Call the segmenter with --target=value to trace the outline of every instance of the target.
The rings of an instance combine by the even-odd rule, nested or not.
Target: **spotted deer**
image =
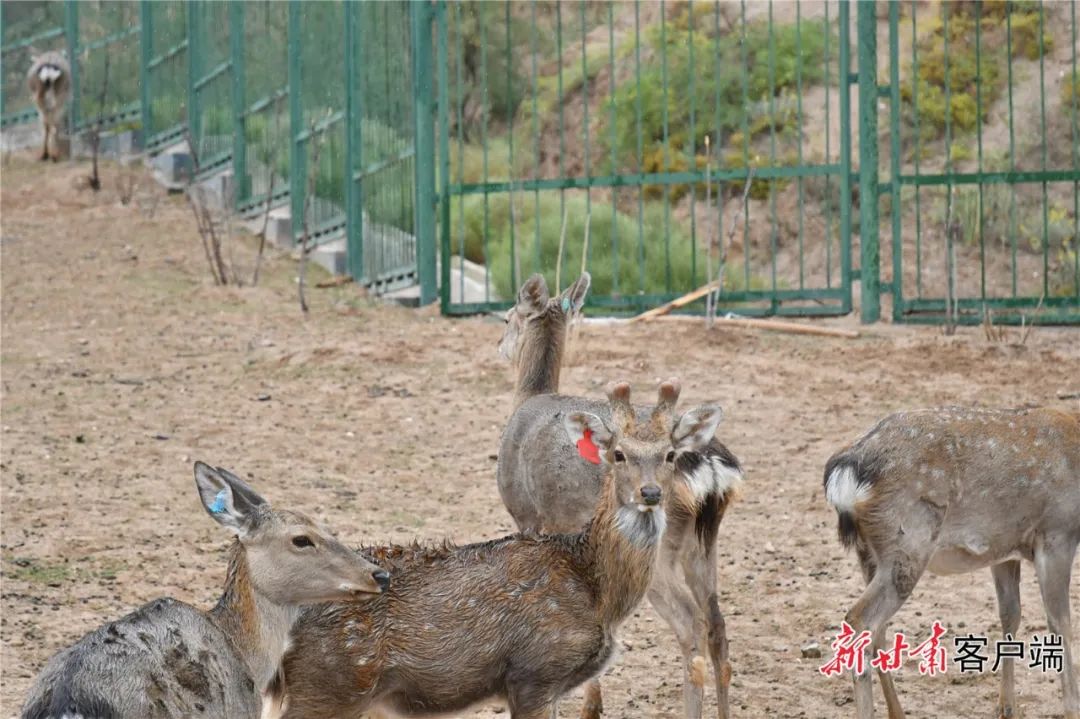
[[[562,695],[601,672],[615,655],[617,629],[642,599],[649,586],[664,527],[674,471],[671,463],[652,464],[652,453],[638,453],[639,443],[624,433],[624,427],[589,411],[574,411],[559,418],[568,442],[587,445],[601,467],[600,496],[588,525],[572,534],[519,534],[481,544],[456,547],[393,546],[363,549],[364,555],[390,569],[395,579],[387,593],[367,600],[330,604],[306,610],[297,624],[294,643],[284,661],[288,719],[326,719],[357,716],[366,711],[382,711],[394,716],[419,717],[458,712],[481,701],[500,697],[508,703],[511,719],[550,719]],[[673,423],[667,445],[680,452],[701,451],[710,441],[721,414],[719,407],[705,406],[688,412]],[[620,397],[629,387],[618,384],[612,394]]]
[[[290,640],[290,631],[302,604],[341,599],[386,591],[390,581],[387,572],[343,546],[326,531],[301,513],[272,509],[260,495],[232,473],[197,462],[194,469],[197,489],[204,508],[214,520],[237,536],[230,553],[225,589],[217,605],[207,612],[171,598],[156,599],[123,618],[98,628],[50,659],[31,687],[21,719],[177,719],[198,716],[250,719],[273,716],[281,701],[280,662]]]
[[[59,159],[59,149],[57,145],[60,130],[63,124],[66,104],[70,94],[71,72],[68,62],[63,53],[54,51],[32,56],[31,66],[27,74],[27,87],[33,99],[41,121],[43,134],[43,146],[41,160],[50,160],[49,143],[50,134],[53,139],[53,148],[52,159]]]
[[[884,646],[886,624],[909,597],[925,569],[941,574],[961,573],[989,567],[993,576],[1003,633],[1016,636],[1020,620],[1019,582],[1021,558],[1034,562],[1050,632],[1064,638],[1064,667],[1062,683],[1066,719],[1080,719],[1080,695],[1072,659],[1069,599],[1070,571],[1080,538],[1080,416],[1051,409],[1007,410],[944,408],[894,413],[884,418],[854,443],[829,458],[824,475],[825,497],[838,513],[840,542],[855,549],[867,587],[845,619],[856,632],[872,632],[871,657]],[[1005,659],[1001,673],[999,717],[1015,717],[1013,659]],[[862,719],[873,716],[872,677],[868,670],[853,677],[857,714]],[[890,719],[904,717],[890,674],[878,672]]]
[[[679,394],[678,381],[662,383],[655,406],[631,406],[628,391],[606,405],[596,400],[556,394],[569,319],[581,308],[591,280],[586,273],[558,297],[550,298],[543,276],[534,274],[521,288],[516,304],[507,314],[507,327],[499,349],[518,364],[514,410],[502,436],[497,469],[498,488],[505,505],[521,531],[571,532],[587,523],[600,495],[602,465],[580,461],[581,449],[560,430],[562,416],[585,410],[603,417],[621,430],[641,465],[672,473],[677,480],[667,507],[668,522],[653,581],[646,595],[674,632],[683,654],[683,689],[685,717],[697,719],[702,715],[706,669],[706,647],[712,662],[719,718],[728,718],[728,689],[731,674],[725,623],[716,597],[716,547],[720,521],[742,482],[743,473],[736,457],[710,433],[708,441],[697,447],[677,447],[669,440],[672,418]],[[594,719],[603,711],[599,679],[588,684],[582,717]]]

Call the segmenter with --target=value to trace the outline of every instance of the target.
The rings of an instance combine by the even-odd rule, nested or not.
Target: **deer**
[[[212,519],[236,536],[230,551],[225,589],[217,605],[207,612],[172,598],[156,599],[124,617],[101,626],[51,658],[33,684],[21,714],[22,719],[147,719],[177,719],[199,716],[257,719],[276,715],[283,699],[280,667],[300,605],[386,592],[391,578],[386,571],[342,545],[328,531],[300,512],[274,509],[244,481],[227,470],[196,461],[194,468],[197,490],[203,506]]]
[[[33,98],[42,125],[43,135],[42,161],[49,160],[51,156],[54,161],[59,159],[59,133],[64,120],[65,109],[71,90],[71,71],[67,60],[62,52],[51,51],[31,56],[31,66],[27,74],[27,88]],[[53,138],[53,154],[50,155],[49,146],[50,133]]]
[[[535,274],[521,286],[515,305],[508,311],[499,353],[517,363],[514,408],[502,435],[497,465],[497,482],[502,501],[522,532],[573,532],[587,523],[600,496],[602,466],[578,461],[580,448],[559,430],[561,417],[581,410],[598,414],[626,432],[632,427],[641,452],[652,452],[640,462],[672,469],[678,481],[667,508],[668,522],[652,584],[646,596],[674,633],[682,651],[684,712],[687,719],[698,719],[702,716],[707,667],[702,652],[706,646],[712,663],[719,718],[728,719],[728,695],[731,673],[725,620],[717,600],[716,548],[720,522],[742,486],[743,473],[739,460],[714,437],[694,451],[676,451],[665,440],[670,418],[681,392],[677,378],[661,384],[655,406],[631,406],[628,392],[606,406],[596,400],[558,394],[560,372],[569,324],[583,304],[592,278],[586,273],[563,292],[551,299],[543,275]],[[604,709],[599,678],[587,685],[582,719],[598,719]]]
[[[549,719],[556,716],[559,697],[603,671],[616,654],[616,632],[647,592],[667,519],[666,508],[675,472],[673,463],[654,463],[655,449],[596,413],[575,410],[559,420],[569,441],[584,447],[603,467],[600,496],[588,525],[571,534],[521,533],[483,543],[463,546],[391,546],[360,549],[366,558],[389,569],[395,581],[383,595],[307,608],[296,626],[294,643],[285,657],[286,719],[329,719],[376,711],[404,717],[423,717],[458,712],[485,700],[501,699],[508,704],[511,719]],[[669,450],[680,453],[697,452],[707,446],[723,413],[718,406],[704,405],[669,420],[671,432],[663,441]],[[609,388],[609,395],[617,399],[630,390],[623,382]]]
[[[1080,415],[1048,408],[1013,410],[949,407],[898,412],[882,418],[871,430],[827,460],[824,475],[825,500],[837,511],[839,540],[845,548],[854,548],[867,587],[845,618],[854,632],[871,631],[871,657],[884,646],[886,625],[912,593],[924,570],[947,575],[989,568],[993,577],[1003,635],[1016,635],[1020,620],[1019,582],[1022,559],[1033,561],[1050,632],[1062,636],[1064,653],[1062,687],[1066,719],[1080,719],[1080,694],[1072,658],[1069,588],[1071,568],[1080,538]],[[867,719],[873,716],[872,676],[866,663],[861,674],[853,672],[857,717]],[[1007,658],[1001,672],[998,711],[1001,718],[1015,717],[1013,659]],[[890,719],[904,717],[890,673],[878,671]]]

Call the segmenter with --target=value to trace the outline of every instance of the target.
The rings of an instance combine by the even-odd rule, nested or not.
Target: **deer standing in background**
[[[685,717],[697,719],[702,715],[706,666],[702,653],[706,647],[712,661],[719,719],[727,719],[730,672],[725,622],[716,598],[716,548],[719,525],[743,478],[740,463],[711,433],[703,446],[680,450],[663,441],[671,430],[671,418],[680,393],[677,381],[662,384],[655,407],[632,407],[628,391],[607,405],[592,399],[556,395],[569,320],[582,307],[591,279],[586,273],[556,298],[550,298],[543,276],[536,274],[522,285],[517,302],[507,315],[507,327],[499,351],[516,360],[518,372],[514,411],[502,435],[497,467],[498,487],[504,503],[521,531],[574,532],[588,521],[600,495],[602,466],[580,460],[580,450],[560,429],[561,417],[580,410],[595,413],[641,443],[639,463],[674,473],[677,480],[667,506],[668,523],[648,599],[676,634],[683,656]],[[603,710],[599,679],[587,686],[583,718],[596,719]]]
[[[60,129],[63,125],[66,105],[70,94],[71,80],[71,73],[69,65],[62,52],[50,51],[43,54],[33,56],[31,66],[27,74],[27,87],[32,96],[41,121],[43,134],[43,146],[41,160],[50,160],[49,143],[50,134],[53,138],[53,148],[52,159],[59,160],[59,150],[57,146]]]
[[[572,534],[550,535],[523,534],[469,546],[432,548],[395,546],[362,550],[365,556],[391,569],[395,580],[388,592],[373,599],[321,606],[306,610],[297,624],[294,643],[284,661],[288,719],[323,719],[355,717],[366,711],[381,710],[396,716],[431,716],[457,712],[486,699],[502,696],[509,705],[511,719],[551,719],[559,697],[602,671],[616,652],[615,632],[642,599],[649,586],[666,519],[665,510],[675,474],[672,463],[653,465],[654,449],[598,415],[580,410],[562,416],[561,429],[572,443],[587,443],[601,464],[600,497],[588,526]],[[709,443],[722,414],[718,407],[699,407],[674,421],[663,451],[698,452]],[[616,402],[630,390],[626,384],[611,388]]]
[[[925,569],[941,574],[961,573],[989,567],[993,575],[1003,633],[1016,636],[1020,620],[1020,559],[1034,562],[1050,632],[1063,637],[1064,669],[1061,677],[1066,719],[1080,719],[1080,694],[1072,661],[1069,598],[1070,571],[1080,538],[1080,416],[1050,409],[1008,410],[944,408],[895,413],[886,417],[861,438],[829,459],[824,473],[825,497],[839,515],[839,537],[845,547],[855,547],[867,588],[845,619],[855,632],[872,631],[871,657],[884,646],[886,624],[910,595]],[[861,719],[873,716],[872,677],[868,669],[854,678],[857,715]],[[1004,659],[999,698],[999,717],[1014,717],[1013,659]],[[890,719],[904,717],[890,674],[878,672]]]
[[[390,575],[347,548],[301,513],[273,510],[253,489],[229,471],[196,462],[195,477],[200,499],[212,518],[238,536],[230,555],[225,591],[217,605],[209,613],[170,598],[155,600],[123,618],[100,627],[52,658],[35,681],[22,712],[22,719],[178,719],[199,716],[244,719],[273,716],[281,704],[280,660],[290,642],[290,631],[302,604],[349,598],[359,594],[386,591]]]

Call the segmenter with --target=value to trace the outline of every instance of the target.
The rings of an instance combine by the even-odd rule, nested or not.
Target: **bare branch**
[[[310,161],[308,169],[307,185],[303,205],[301,251],[299,264],[298,291],[299,301],[302,312],[306,315],[309,311],[304,292],[305,288],[305,279],[308,255],[310,251],[309,237],[310,239],[309,224],[310,208],[314,197],[316,181],[319,168],[319,157],[325,137],[326,132],[316,133],[317,124],[313,118],[310,128],[309,138],[311,138],[312,146]],[[328,108],[327,117],[332,113]]]

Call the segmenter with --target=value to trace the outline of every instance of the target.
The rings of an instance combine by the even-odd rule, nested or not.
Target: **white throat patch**
[[[656,507],[649,511],[643,511],[636,505],[624,505],[618,511],[616,517],[616,527],[630,543],[638,547],[648,548],[656,545],[666,526],[666,516],[662,508]]]

